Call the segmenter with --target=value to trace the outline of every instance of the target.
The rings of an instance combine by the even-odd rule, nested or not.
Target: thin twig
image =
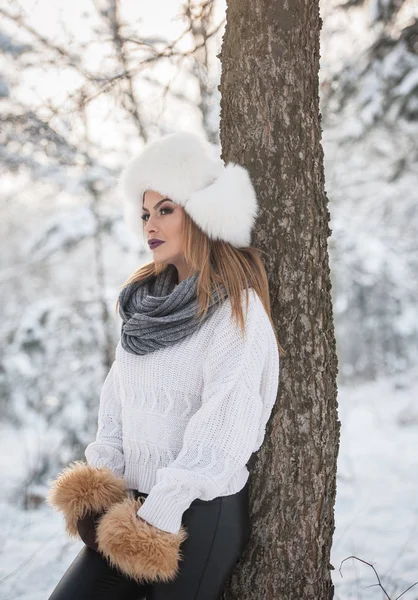
[[[343,577],[341,569],[342,564],[347,560],[353,558],[362,562],[372,568],[378,580],[378,584],[374,584],[366,587],[376,587],[374,586],[380,587],[388,600],[392,600],[388,594],[381,584],[379,576],[377,572],[372,564],[356,556],[352,555],[347,557],[342,561],[340,565],[339,570],[341,577]],[[395,600],[397,600],[408,591],[413,587],[418,584],[418,582],[416,582],[413,584],[398,596]]]

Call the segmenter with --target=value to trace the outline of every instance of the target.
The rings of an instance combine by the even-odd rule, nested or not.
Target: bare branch
[[[383,587],[380,580],[379,576],[377,572],[372,564],[356,556],[352,555],[347,557],[342,561],[340,565],[339,570],[341,577],[343,577],[341,569],[343,563],[347,560],[351,558],[358,560],[371,567],[375,574],[379,584],[374,584],[366,587],[380,587],[388,600],[391,600],[390,596],[388,595],[386,591]],[[413,587],[418,584],[418,582],[416,582],[399,595],[395,600],[397,600],[408,591]]]

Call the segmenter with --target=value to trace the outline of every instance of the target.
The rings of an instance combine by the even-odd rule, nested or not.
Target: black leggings
[[[140,584],[128,578],[115,568],[110,567],[103,556],[85,545],[65,573],[48,600],[219,600],[229,577],[246,546],[250,535],[250,523],[248,505],[248,483],[235,495],[221,496],[209,501],[195,499],[190,506],[183,514],[182,522],[188,530],[188,536],[181,545],[182,559],[179,564],[179,571],[175,580],[167,583],[162,582],[145,584]],[[135,497],[149,495],[135,491]]]

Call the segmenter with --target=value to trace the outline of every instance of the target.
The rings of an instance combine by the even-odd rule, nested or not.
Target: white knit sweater
[[[129,488],[149,494],[136,514],[156,527],[172,533],[179,532],[183,513],[196,498],[207,500],[236,493],[244,487],[249,475],[246,465],[253,452],[259,449],[265,436],[265,428],[277,396],[279,381],[279,353],[271,324],[258,295],[250,289],[245,341],[232,318],[230,301],[226,300],[195,332],[176,344],[144,355],[134,355],[124,350],[119,340],[114,361],[101,390],[96,441],[89,444],[85,451],[87,463],[95,467],[108,466],[117,476],[123,476]],[[245,318],[245,293],[243,306]]]

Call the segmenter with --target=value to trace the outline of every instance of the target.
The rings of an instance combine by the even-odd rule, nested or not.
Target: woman
[[[78,461],[65,468],[53,483],[47,502],[63,512],[68,535],[81,537],[86,544],[51,595],[49,600],[86,599],[218,600],[250,537],[247,461],[261,445],[278,389],[280,347],[271,318],[267,276],[258,251],[249,245],[251,231],[258,209],[255,193],[246,169],[233,163],[226,164],[214,156],[210,144],[193,133],[181,132],[162,137],[151,143],[127,165],[120,180],[125,196],[124,212],[127,224],[134,232],[144,234],[153,254],[153,261],[137,270],[122,287],[117,305],[122,320],[121,337],[101,392],[96,440],[85,449],[86,462]]]

